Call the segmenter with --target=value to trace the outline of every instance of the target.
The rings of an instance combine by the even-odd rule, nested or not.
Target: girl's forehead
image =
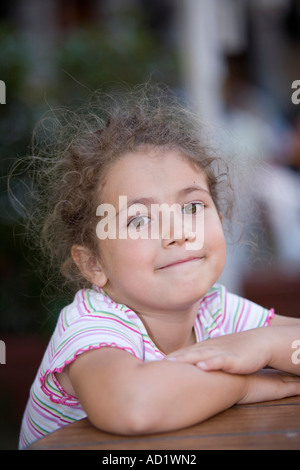
[[[207,178],[204,170],[197,166],[182,152],[173,149],[147,148],[142,148],[133,152],[127,153],[120,157],[111,167],[108,173],[108,177],[111,179],[116,178],[124,179],[124,175],[145,174],[145,176],[149,175],[149,177],[155,174],[159,177],[161,175],[173,177],[176,173],[182,174],[182,178],[189,177],[193,175]]]
[[[190,185],[197,184],[201,185],[205,190],[209,191],[205,171],[195,166],[191,162],[184,154],[174,150],[164,150],[153,148],[155,149],[140,149],[134,152],[125,154],[115,163],[110,168],[107,174],[106,183],[103,189],[105,198],[113,198],[119,195],[130,195],[135,196],[135,193],[155,192],[164,190],[175,191]]]

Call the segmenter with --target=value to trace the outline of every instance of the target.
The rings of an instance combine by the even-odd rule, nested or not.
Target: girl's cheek
[[[218,245],[221,249],[221,246],[225,245],[225,238],[224,234],[223,227],[219,218],[214,217],[210,217],[205,220],[204,225],[204,243],[207,244],[214,245]]]

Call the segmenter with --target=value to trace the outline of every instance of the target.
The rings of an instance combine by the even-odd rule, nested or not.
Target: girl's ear
[[[90,282],[95,285],[99,287],[104,287],[108,280],[99,262],[91,253],[86,247],[78,245],[73,245],[71,250],[71,254],[74,261],[84,277]]]

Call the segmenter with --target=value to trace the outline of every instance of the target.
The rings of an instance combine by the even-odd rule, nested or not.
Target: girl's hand
[[[172,361],[186,362],[195,365],[203,370],[211,371],[214,370],[221,370],[225,372],[237,374],[251,374],[263,368],[269,364],[271,351],[271,346],[268,340],[268,336],[265,328],[259,328],[239,333],[230,334],[207,340],[189,347],[173,352],[165,358]]]
[[[288,374],[277,370],[266,369],[250,375],[245,376],[246,384],[244,397],[238,401],[237,404],[247,404],[280,399],[292,396],[300,395],[300,377],[295,375]]]

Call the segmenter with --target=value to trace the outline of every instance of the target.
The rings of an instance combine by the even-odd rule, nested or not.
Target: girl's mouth
[[[191,262],[198,261],[204,258],[204,256],[199,256],[197,257],[191,257],[183,259],[180,259],[175,261],[159,267],[158,270],[169,268],[183,264]]]

